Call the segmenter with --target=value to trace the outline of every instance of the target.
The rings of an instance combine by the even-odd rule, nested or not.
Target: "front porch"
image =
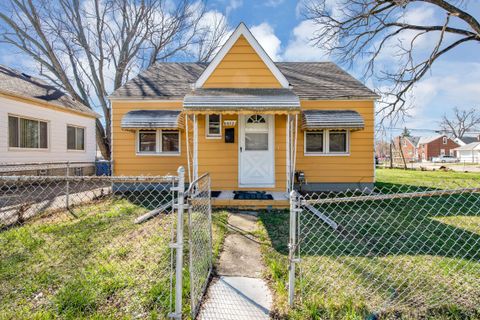
[[[270,195],[272,199],[259,200],[257,199],[235,199],[236,191],[228,190],[224,190],[222,191],[212,191],[212,206],[216,208],[233,208],[254,210],[261,209],[285,209],[289,207],[289,195],[285,192],[280,192],[276,191],[270,192],[265,192],[266,195]]]

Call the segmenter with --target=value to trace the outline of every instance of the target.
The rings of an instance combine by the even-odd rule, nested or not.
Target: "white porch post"
[[[198,177],[198,127],[197,114],[194,114],[193,117],[194,122],[193,127],[194,125],[193,132],[193,180],[196,180]]]
[[[287,181],[286,190],[288,194],[292,190],[290,189],[291,183],[291,154],[290,148],[291,146],[290,138],[291,132],[291,128],[290,121],[291,123],[291,118],[290,114],[287,115],[286,134],[286,167]]]

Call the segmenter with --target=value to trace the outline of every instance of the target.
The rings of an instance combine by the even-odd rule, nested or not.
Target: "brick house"
[[[452,139],[445,135],[436,135],[434,136],[427,136],[417,137],[413,136],[405,137],[400,136],[395,138],[396,147],[401,146],[404,156],[407,161],[431,161],[435,157],[443,155],[448,155],[455,156],[455,149],[460,146]]]
[[[418,161],[417,146],[418,141],[420,137],[408,136],[399,136],[395,138],[395,148],[397,149],[400,147],[402,151],[404,157],[407,162],[413,162]]]

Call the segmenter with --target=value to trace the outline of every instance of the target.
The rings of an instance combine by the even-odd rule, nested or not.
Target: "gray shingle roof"
[[[226,88],[224,89],[198,89],[186,95],[184,99],[184,107],[187,109],[207,109],[211,110],[216,109],[235,109],[240,107],[245,109],[254,108],[269,109],[267,108],[284,109],[300,109],[300,99],[289,89],[248,89]]]
[[[419,142],[421,137],[417,136],[405,136],[405,138],[411,142],[415,147],[418,145],[418,141]]]
[[[123,116],[121,122],[121,127],[125,129],[152,128],[178,128],[182,126],[182,122],[180,118],[181,111],[169,110],[134,110],[130,111]]]
[[[10,94],[21,97],[42,100],[47,103],[94,116],[98,116],[99,115],[89,108],[65,93],[44,81],[38,78],[24,74],[18,71],[2,65],[0,65],[0,91],[6,94]]]
[[[292,91],[302,99],[322,100],[337,99],[349,99],[362,98],[371,99],[376,98],[376,94],[350,75],[333,63],[329,62],[282,62],[276,64],[292,85]],[[159,99],[182,100],[187,94],[192,92],[192,85],[208,65],[204,63],[157,63],[148,69],[129,81],[110,96],[113,99]]]
[[[480,140],[476,137],[470,136],[463,136],[465,137],[459,138],[463,143],[468,144],[475,142],[477,142]]]
[[[306,110],[302,112],[303,117],[302,122],[302,128],[311,130],[322,129],[364,129],[364,120],[358,112],[351,110]]]

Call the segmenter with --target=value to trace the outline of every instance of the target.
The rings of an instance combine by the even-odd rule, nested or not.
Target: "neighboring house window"
[[[9,134],[9,147],[13,148],[32,149],[48,149],[48,123],[45,121],[30,119],[14,116],[8,116]]]
[[[211,114],[206,116],[207,136],[213,138],[217,138],[222,136],[221,131],[221,115],[217,114]]]
[[[312,154],[316,155],[329,154],[348,154],[349,138],[349,132],[346,130],[325,130],[321,131],[305,131],[305,154]]]
[[[178,130],[139,130],[138,133],[138,153],[143,154],[163,154],[167,155],[169,154],[176,155],[180,154],[180,134]]]
[[[85,150],[85,128],[73,126],[68,125],[70,126],[67,126],[67,149],[70,150],[76,150],[81,151]]]
[[[445,144],[445,146],[448,142],[448,141],[447,137],[443,137],[443,144]]]
[[[449,150],[450,156],[454,157],[455,155],[455,150],[451,149]]]
[[[445,149],[440,149],[440,153],[442,157],[443,156],[446,154]]]

